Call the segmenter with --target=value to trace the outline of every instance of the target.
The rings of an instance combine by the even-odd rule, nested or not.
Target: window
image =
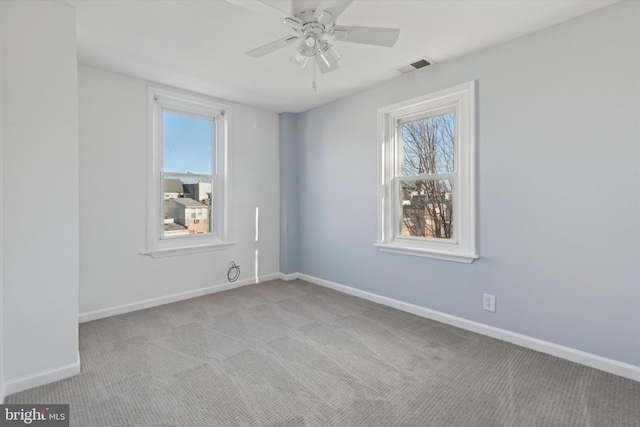
[[[154,256],[163,256],[225,248],[232,244],[228,235],[227,197],[229,184],[228,179],[228,128],[231,112],[229,107],[211,99],[159,88],[149,88],[150,155],[148,211],[147,254]]]
[[[477,258],[475,236],[475,86],[473,81],[378,110],[379,134],[379,226],[377,247],[384,251],[469,263]]]

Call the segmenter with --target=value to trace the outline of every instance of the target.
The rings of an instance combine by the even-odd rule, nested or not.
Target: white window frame
[[[475,171],[475,82],[471,81],[459,85],[382,108],[378,110],[378,239],[375,245],[383,251],[467,263],[471,262],[479,257],[476,251],[476,194]],[[401,144],[401,122],[416,118],[440,115],[455,111],[454,174],[433,174],[430,179],[445,178],[453,180],[453,198],[454,226],[453,240],[445,239],[399,236],[400,202],[400,180],[411,180],[415,178],[402,176],[402,166],[403,156]]]
[[[180,91],[155,87],[148,87],[148,118],[149,128],[147,220],[147,249],[141,253],[155,257],[161,257],[224,249],[234,244],[229,235],[230,225],[229,211],[230,167],[230,127],[232,112],[230,106],[213,99]],[[178,236],[163,236],[164,213],[163,208],[164,197],[163,190],[164,184],[162,122],[162,113],[165,110],[188,114],[198,117],[214,118],[215,122],[215,139],[212,143],[212,166],[213,188],[210,233]]]

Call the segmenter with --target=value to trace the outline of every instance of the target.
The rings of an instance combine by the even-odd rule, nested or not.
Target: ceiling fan
[[[334,41],[358,43],[389,47],[393,46],[399,37],[399,29],[391,28],[351,26],[336,25],[336,19],[350,4],[354,0],[227,0],[227,2],[258,12],[272,15],[279,14],[280,18],[284,14],[284,23],[290,26],[295,34],[268,43],[244,53],[250,57],[259,58],[290,45],[296,45],[296,49],[290,61],[304,69],[310,60],[316,64],[321,73],[327,73],[338,69],[338,60],[342,57],[331,43]]]

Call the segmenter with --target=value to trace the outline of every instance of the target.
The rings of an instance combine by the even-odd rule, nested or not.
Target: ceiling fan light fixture
[[[305,37],[304,41],[306,46],[310,48],[314,47],[316,44],[316,38],[313,36],[309,35]]]
[[[324,61],[328,68],[332,68],[337,65],[338,61],[341,57],[337,50],[331,45],[326,42],[319,50],[319,54],[320,58]]]
[[[307,57],[313,57],[316,53],[318,49],[319,43],[315,38],[313,43],[310,47],[307,41],[308,36],[304,36],[300,41],[296,49],[298,54],[303,55]]]
[[[300,52],[296,52],[290,59],[290,62],[304,69],[309,61],[309,57]]]

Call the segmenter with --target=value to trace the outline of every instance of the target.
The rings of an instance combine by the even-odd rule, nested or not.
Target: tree
[[[438,116],[423,118],[402,124],[403,175],[412,179],[401,179],[402,203],[401,235],[451,239],[453,235],[453,217],[452,180],[439,174],[454,173],[454,148],[455,130],[453,113],[447,113]]]

